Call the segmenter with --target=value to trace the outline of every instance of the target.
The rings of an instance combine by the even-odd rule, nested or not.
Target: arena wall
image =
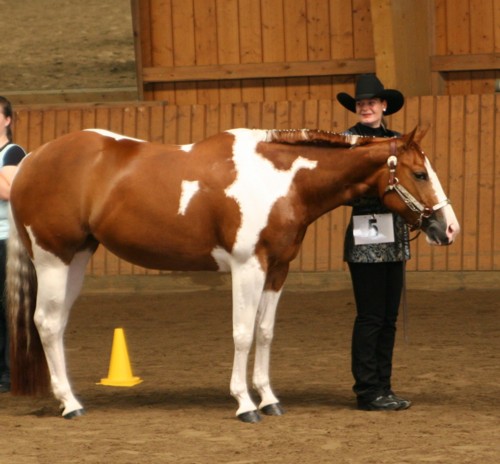
[[[187,2],[182,0],[131,0],[136,44],[136,59],[140,98],[147,100],[163,100],[175,105],[332,99],[340,91],[352,92],[355,75],[365,72],[377,72],[386,85],[398,88],[409,96],[495,93],[495,83],[500,77],[500,3],[491,0],[208,0]]]
[[[446,248],[428,246],[422,234],[412,242],[412,258],[408,264],[409,271],[485,271],[500,270],[500,168],[496,155],[500,148],[500,95],[470,95],[409,97],[402,111],[389,118],[390,127],[402,132],[410,132],[416,125],[430,128],[422,143],[422,147],[434,164],[445,190],[449,195],[462,227],[462,232],[454,245]],[[160,102],[133,103],[104,105],[75,105],[32,107],[18,107],[15,116],[15,136],[18,143],[30,150],[65,133],[86,128],[97,127],[160,143],[190,143],[227,129],[238,127],[263,128],[313,128],[340,131],[354,122],[353,116],[333,100],[295,101],[181,105],[175,106]],[[350,208],[342,207],[322,217],[309,228],[299,256],[292,263],[292,272],[328,272],[345,270],[342,260],[342,242]],[[140,275],[159,274],[124,262],[103,249],[99,249],[88,268],[88,275]]]

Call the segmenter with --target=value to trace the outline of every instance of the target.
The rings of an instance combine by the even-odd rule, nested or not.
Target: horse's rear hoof
[[[71,419],[82,416],[85,414],[85,410],[83,409],[79,409],[72,411],[64,415],[63,416],[64,419]]]
[[[237,416],[239,420],[245,423],[257,423],[261,421],[261,418],[258,412],[259,411],[253,410],[255,411],[250,411],[243,413],[242,413]]]
[[[280,404],[281,403],[273,403],[275,404],[270,404],[261,408],[262,413],[266,415],[273,416],[280,416],[286,413],[285,412],[285,411]]]

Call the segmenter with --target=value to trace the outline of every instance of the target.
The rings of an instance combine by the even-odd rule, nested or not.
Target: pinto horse
[[[192,271],[198,270],[231,271],[232,277],[233,333],[235,352],[229,393],[238,401],[237,415],[243,422],[258,422],[261,413],[280,416],[284,411],[272,390],[269,377],[270,352],[277,304],[289,269],[289,263],[296,257],[308,226],[320,216],[362,195],[378,195],[391,210],[403,216],[409,224],[424,231],[430,244],[451,245],[459,230],[457,219],[430,164],[418,144],[423,134],[416,130],[400,138],[388,139],[361,138],[316,130],[230,130],[190,145],[162,145],[129,138],[106,131],[93,129],[67,134],[38,148],[24,159],[11,187],[11,231],[8,249],[8,292],[11,327],[12,393],[30,395],[48,391],[49,379],[54,395],[61,402],[62,416],[69,419],[85,412],[74,396],[66,372],[63,336],[70,310],[81,289],[87,263],[100,243],[117,256],[137,265],[163,270]],[[256,343],[253,384],[260,397],[258,408],[252,400],[247,387],[247,359],[255,336]]]

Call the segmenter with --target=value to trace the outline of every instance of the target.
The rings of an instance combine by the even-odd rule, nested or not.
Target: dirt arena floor
[[[87,0],[83,1],[67,0],[0,0],[4,34],[0,43],[0,62],[2,69],[0,76],[0,96],[9,93],[96,89],[132,87],[136,86],[134,47],[130,0]]]
[[[351,291],[301,292],[292,290],[285,291],[279,308],[272,357],[272,379],[274,388],[287,412],[283,417],[266,417],[258,424],[244,424],[235,419],[236,403],[228,394],[233,352],[230,316],[230,292],[221,290],[156,294],[83,294],[77,302],[67,329],[66,346],[71,381],[88,414],[70,421],[61,418],[54,398],[13,397],[10,393],[0,395],[1,464],[95,463],[146,464],[157,463],[285,463],[392,464],[449,463],[498,464],[500,456],[500,386],[500,329],[499,290],[409,291],[408,343],[399,330],[395,361],[394,381],[398,392],[415,402],[408,411],[379,413],[355,410],[349,364],[349,348],[354,309]],[[95,385],[108,374],[113,333],[116,327],[124,327],[134,376],[142,377],[144,383],[124,388]]]

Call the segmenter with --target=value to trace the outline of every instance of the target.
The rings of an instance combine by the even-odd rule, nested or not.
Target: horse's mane
[[[305,145],[328,146],[333,147],[348,148],[354,145],[358,146],[367,144],[377,140],[372,137],[364,137],[356,135],[345,135],[329,131],[314,129],[289,129],[287,130],[274,129],[266,131],[266,142],[282,143],[286,144]]]

